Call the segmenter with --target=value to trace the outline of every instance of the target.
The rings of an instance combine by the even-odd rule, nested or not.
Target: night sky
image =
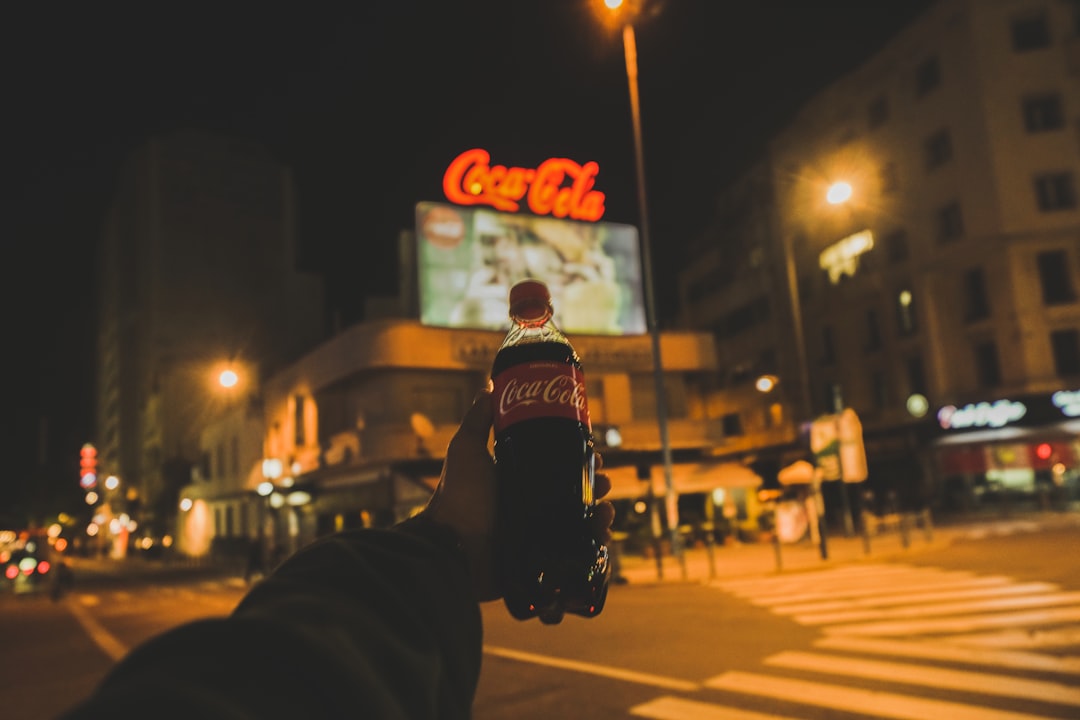
[[[5,119],[3,213],[8,400],[3,431],[7,466],[0,475],[0,516],[68,482],[74,487],[77,450],[93,433],[94,251],[118,166],[127,152],[151,134],[189,127],[254,138],[294,170],[298,188],[300,264],[325,276],[328,293],[348,320],[359,320],[363,296],[393,293],[396,233],[412,225],[413,206],[420,200],[441,200],[441,174],[452,157],[470,147],[485,147],[499,164],[533,167],[552,155],[600,163],[597,188],[607,193],[605,220],[638,224],[631,125],[621,35],[596,21],[596,0],[389,0],[329,11],[283,4],[97,3],[22,4],[5,8],[2,40]],[[673,269],[683,261],[678,249],[705,225],[714,189],[736,174],[811,92],[858,64],[929,4],[926,0],[756,0],[739,4],[725,0],[664,0],[637,29],[643,132],[661,326],[674,314]]]

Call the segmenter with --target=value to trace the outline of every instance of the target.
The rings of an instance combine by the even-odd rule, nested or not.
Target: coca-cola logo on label
[[[575,420],[589,427],[590,421],[583,375],[578,369],[561,363],[531,362],[509,368],[493,378],[494,384],[495,426],[497,431],[521,421],[536,418],[563,418]]]
[[[559,375],[549,379],[521,382],[516,378],[511,379],[502,390],[499,402],[500,413],[506,415],[518,406],[525,406],[540,403],[569,406],[580,412],[586,409],[585,389],[583,384],[566,375]]]

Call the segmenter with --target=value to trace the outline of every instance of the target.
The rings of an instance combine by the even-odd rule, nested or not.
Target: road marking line
[[[834,611],[859,608],[885,607],[913,603],[970,599],[1008,595],[1017,595],[1044,592],[1057,592],[1061,587],[1050,583],[1034,582],[1021,584],[996,584],[951,590],[872,596],[842,600],[774,606],[771,611],[780,615]]]
[[[1011,578],[999,576],[977,578],[973,577],[945,576],[935,578],[920,574],[902,583],[865,583],[857,587],[835,589],[825,585],[816,585],[812,591],[795,594],[788,593],[751,596],[745,597],[757,606],[779,606],[811,601],[849,599],[878,596],[887,596],[901,587],[907,592],[943,590],[951,590],[1009,584],[1014,582]]]
[[[630,714],[657,720],[794,720],[788,717],[772,714],[765,714],[708,703],[667,696],[630,708]]]
[[[1080,606],[1024,612],[999,613],[915,620],[876,622],[844,625],[827,626],[823,629],[827,634],[892,636],[934,633],[967,633],[990,628],[1053,624],[1080,621]]]
[[[816,573],[801,573],[797,575],[722,581],[715,583],[718,587],[741,596],[768,594],[776,595],[794,592],[804,588],[819,589],[824,585],[830,588],[861,587],[872,581],[898,578],[909,576],[944,575],[948,572],[934,568],[912,568],[908,566],[898,566],[883,568],[856,565],[843,572],[839,570]]]
[[[863,714],[875,717],[899,720],[925,720],[929,718],[947,718],[951,720],[1037,720],[1036,716],[953,702],[927,699],[893,693],[873,691],[814,682],[742,672],[728,672],[705,681],[705,685],[710,688],[724,690]]]
[[[87,607],[91,607],[99,605],[101,601],[100,597],[96,595],[83,593],[78,595],[78,602]]]
[[[943,642],[964,646],[987,647],[1024,648],[1029,649],[1063,647],[1080,645],[1080,628],[1063,628],[1056,630],[1009,630],[994,632],[959,635],[941,638]]]
[[[999,610],[1012,610],[1075,604],[1080,602],[1080,592],[1063,592],[1058,593],[987,599],[978,599],[965,602],[939,603],[895,608],[873,609],[794,615],[793,619],[800,624],[808,625],[834,624],[874,620],[929,617]]]
[[[785,651],[766,658],[765,663],[771,666],[907,684],[923,687],[951,690],[1080,706],[1080,689],[1054,682],[1022,679],[1008,676],[902,663],[868,660],[864,658],[849,658],[818,653],[795,651]]]
[[[675,678],[568,659],[559,658],[492,646],[484,645],[483,650],[486,654],[529,663],[564,669],[673,690],[690,692],[700,690],[700,684]]]
[[[91,615],[78,603],[68,601],[65,605],[93,642],[113,661],[118,661],[128,653],[128,647],[109,632]]]
[[[914,566],[899,564],[869,564],[865,565],[851,565],[835,568],[804,572],[793,575],[778,577],[774,575],[761,575],[753,577],[731,579],[722,581],[718,581],[718,585],[728,589],[747,587],[772,586],[778,586],[818,581],[824,579],[838,578],[855,574],[863,575],[867,573],[879,572],[894,573],[910,570]]]
[[[1080,675],[1080,657],[1062,657],[1046,654],[1017,651],[998,651],[954,645],[840,636],[831,636],[814,642],[815,647],[827,649],[957,662],[1006,668],[1041,671]]]

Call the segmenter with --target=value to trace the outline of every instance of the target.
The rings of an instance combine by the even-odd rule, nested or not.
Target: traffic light
[[[91,489],[96,485],[97,479],[97,450],[91,443],[85,443],[80,450],[80,486],[87,490]]]

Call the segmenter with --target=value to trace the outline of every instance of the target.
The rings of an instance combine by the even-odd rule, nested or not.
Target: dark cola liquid
[[[538,617],[546,624],[559,623],[565,612],[593,618],[603,610],[610,573],[607,547],[593,537],[588,522],[594,506],[592,490],[596,462],[589,428],[577,420],[555,417],[541,417],[517,422],[496,434],[494,448],[498,486],[498,504],[496,546],[498,568],[505,604],[512,616],[520,620]],[[519,363],[535,360],[560,361],[580,367],[570,347],[558,342],[536,342],[501,349],[495,359],[492,378]]]

